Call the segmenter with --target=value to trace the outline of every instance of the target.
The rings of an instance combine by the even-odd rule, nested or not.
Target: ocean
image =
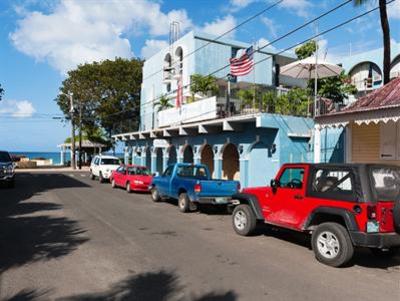
[[[30,159],[40,158],[51,159],[53,160],[53,165],[59,165],[61,161],[60,154],[60,152],[10,152],[11,155],[24,156]],[[65,162],[70,161],[70,152],[66,152],[65,155]]]
[[[51,159],[53,160],[53,165],[59,165],[61,161],[60,152],[26,152],[10,151],[10,155],[24,156],[30,159],[40,158]],[[67,162],[71,160],[69,151],[65,152],[65,162]],[[116,153],[116,156],[121,158],[125,155],[121,153]]]

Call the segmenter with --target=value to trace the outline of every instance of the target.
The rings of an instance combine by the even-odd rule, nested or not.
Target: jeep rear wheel
[[[179,195],[178,202],[178,206],[180,211],[184,213],[186,213],[190,211],[190,201],[188,196],[187,193],[182,193]]]
[[[151,197],[154,203],[155,202],[160,202],[161,200],[160,194],[159,193],[156,187],[153,187],[151,190]]]
[[[339,267],[345,265],[353,256],[354,252],[354,248],[348,232],[345,227],[337,223],[328,222],[319,225],[313,233],[312,236],[312,247],[315,254],[316,259],[322,263],[331,266],[335,267]]]
[[[245,204],[241,204],[241,205],[236,206],[233,212],[232,217],[232,221],[233,227],[236,233],[243,236],[248,236],[252,234],[256,228],[257,222],[256,217],[250,206],[249,206]]]

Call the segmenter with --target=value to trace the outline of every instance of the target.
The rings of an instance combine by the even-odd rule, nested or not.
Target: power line
[[[218,41],[221,38],[232,32],[238,28],[249,22],[268,11],[281,3],[286,0],[280,0],[270,5],[264,9],[253,15],[252,15],[234,27],[226,31],[215,38],[213,40],[209,41],[205,44],[197,48],[191,52],[183,56],[182,59],[186,58],[192,55],[198,51],[209,45],[214,42]],[[159,73],[164,71],[163,67],[162,69],[156,71],[145,77],[143,80],[147,79]]]

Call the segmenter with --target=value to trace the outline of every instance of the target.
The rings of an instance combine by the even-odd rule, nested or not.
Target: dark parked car
[[[8,152],[4,151],[0,151],[0,183],[6,183],[8,187],[14,187],[15,181],[15,167],[11,157]]]

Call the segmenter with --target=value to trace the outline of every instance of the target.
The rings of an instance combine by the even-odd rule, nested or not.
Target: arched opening
[[[146,158],[145,162],[146,166],[150,171],[151,169],[151,152],[150,147],[148,147],[146,148],[145,157],[146,155],[145,160]]]
[[[391,64],[391,68],[390,77],[391,79],[396,77],[400,77],[400,55],[398,55],[393,61]]]
[[[176,62],[177,60],[179,74],[182,74],[183,70],[183,51],[182,47],[178,47],[175,52]]]
[[[356,87],[358,91],[365,91],[373,89],[375,84],[380,84],[382,81],[382,72],[379,67],[375,63],[371,62],[363,62],[356,65],[350,70],[349,74],[352,84]]]
[[[170,146],[167,151],[168,151],[169,156],[168,159],[167,165],[173,164],[177,162],[177,156],[176,147],[174,145],[170,145]]]
[[[190,145],[186,145],[183,150],[183,162],[186,163],[192,163],[194,162],[193,155],[193,150],[191,146]]]
[[[209,168],[211,176],[212,174],[213,176],[214,168],[214,153],[211,146],[208,144],[207,144],[203,146],[201,152],[201,163],[205,165]]]
[[[239,180],[240,178],[239,165],[239,154],[237,148],[234,144],[230,143],[224,147],[223,151],[222,160],[223,158],[222,167],[222,177],[223,179],[234,180]]]
[[[157,148],[156,151],[156,172],[158,172],[160,174],[164,173],[163,172],[163,153],[161,148]]]

